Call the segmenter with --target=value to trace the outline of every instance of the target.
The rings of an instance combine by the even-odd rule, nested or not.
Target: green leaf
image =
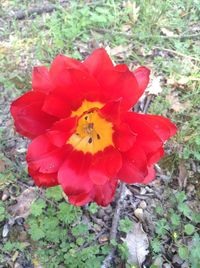
[[[45,237],[45,233],[44,232],[39,225],[35,222],[35,223],[31,225],[29,230],[28,231],[31,236],[32,239],[36,241],[40,240],[40,239]]]
[[[46,206],[46,204],[44,200],[40,199],[38,199],[38,200],[34,202],[31,206],[31,211],[32,215],[36,216],[36,217],[42,214],[43,210]]]
[[[2,221],[6,218],[6,214],[3,202],[1,200],[0,203],[0,223]]]
[[[183,213],[184,216],[189,217],[191,214],[191,210],[186,203],[180,203],[178,206],[178,210],[182,213]]]
[[[183,203],[187,198],[187,197],[184,191],[180,191],[182,192],[177,192],[175,196],[177,201],[179,202],[177,203]]]
[[[85,224],[80,224],[72,228],[72,230],[71,230],[73,235],[76,237],[80,235],[87,235],[88,231],[88,226]]]
[[[161,241],[160,243],[159,239],[155,238],[151,241],[151,245],[153,252],[157,254],[158,253],[161,251]]]
[[[170,218],[172,223],[172,225],[177,226],[180,224],[180,216],[174,213],[173,213]]]
[[[190,235],[194,233],[195,231],[195,227],[191,224],[187,224],[184,226],[184,230],[187,235]]]
[[[62,192],[62,190],[60,186],[55,186],[57,187],[52,187],[47,189],[45,194],[47,198],[51,199],[51,198],[55,200],[55,201],[59,201],[63,199]]]
[[[120,220],[119,227],[119,231],[125,232],[126,233],[132,230],[133,226],[133,222],[130,220],[129,219],[127,216],[125,219]]]
[[[158,235],[165,235],[166,233],[170,228],[168,223],[166,219],[163,218],[163,219],[157,221],[156,225],[156,229],[155,230]]]
[[[93,214],[95,214],[98,210],[99,206],[95,203],[91,203],[89,206],[89,211]]]
[[[184,260],[187,260],[189,255],[189,252],[187,247],[183,246],[182,246],[178,248],[178,253],[180,258]]]

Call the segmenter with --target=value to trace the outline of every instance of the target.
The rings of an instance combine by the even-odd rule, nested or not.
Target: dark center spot
[[[98,133],[97,135],[97,139],[100,139],[100,135]]]
[[[92,142],[92,137],[90,137],[88,141],[89,144],[93,143]]]

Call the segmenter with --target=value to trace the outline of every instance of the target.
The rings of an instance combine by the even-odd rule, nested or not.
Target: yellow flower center
[[[103,104],[99,102],[90,102],[85,100],[82,104],[77,110],[72,112],[72,116],[80,116],[76,130],[76,131],[69,139],[67,143],[70,144],[77,150],[87,153],[95,154],[99,151],[103,151],[107,146],[113,145],[112,137],[113,131],[113,127],[112,123],[103,118],[98,114],[97,110],[103,106]]]

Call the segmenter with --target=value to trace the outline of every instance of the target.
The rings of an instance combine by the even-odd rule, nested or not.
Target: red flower
[[[35,67],[33,73],[32,90],[26,93],[11,104],[11,112],[14,119],[16,129],[20,134],[33,139],[28,148],[27,158],[29,174],[33,177],[36,185],[48,187],[60,184],[69,198],[69,202],[76,205],[83,205],[94,200],[98,205],[106,206],[111,202],[117,186],[118,179],[127,183],[148,183],[154,179],[155,173],[153,166],[164,154],[163,143],[169,138],[176,133],[176,127],[168,119],[161,116],[140,114],[130,111],[144,91],[149,81],[149,70],[142,66],[132,73],[125,64],[114,65],[104,49],[97,49],[83,62],[60,55],[55,58],[49,70],[45,67]]]

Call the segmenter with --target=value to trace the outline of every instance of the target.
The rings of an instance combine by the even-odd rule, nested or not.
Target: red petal
[[[48,69],[44,66],[40,66],[42,67],[34,67],[32,75],[32,86],[33,90],[40,91],[46,94],[50,92],[53,88],[52,82],[50,80]]]
[[[33,138],[43,133],[52,126],[52,125],[57,119],[47,114],[41,110],[44,100],[45,96],[43,93],[36,91],[29,91],[22,96],[16,100],[11,104],[11,113],[15,121],[15,126],[17,131],[21,134],[30,138]]]
[[[142,95],[146,88],[149,82],[150,70],[147,68],[143,66],[138,68],[133,72],[133,73],[137,80],[138,85],[139,85],[138,89],[135,93],[137,99],[139,99]]]
[[[50,187],[58,185],[57,177],[57,173],[51,173],[47,174],[43,173],[33,170],[30,168],[28,168],[28,172],[33,179],[34,179],[35,183],[38,187],[42,187],[42,186],[46,187]]]
[[[162,140],[160,139],[150,126],[145,123],[145,120],[141,120],[147,115],[143,115],[143,117],[139,114],[132,112],[124,114],[124,120],[129,126],[131,128],[133,132],[137,134],[136,141],[137,144],[143,149],[146,154],[148,159],[155,153],[162,148],[163,144]]]
[[[84,65],[79,61],[75,59],[67,57],[67,56],[62,55],[58,55],[54,60],[51,65],[49,73],[50,73],[51,78],[55,79],[59,79],[60,73],[64,71],[66,71],[71,68],[80,70],[85,71],[86,71],[86,69]]]
[[[88,175],[88,170],[91,163],[92,157],[92,155],[88,153],[86,154],[80,151],[72,151],[68,158],[67,159],[63,164],[59,170],[58,175],[58,180],[62,187],[65,193],[70,196],[73,195],[77,195],[90,192],[93,186],[93,184]]]
[[[135,94],[136,91],[137,93],[138,87],[137,81],[136,79],[133,75],[128,69],[127,67],[125,71],[120,71],[115,68],[116,69],[104,71],[97,79],[103,90],[102,91],[102,97],[101,95],[102,102],[106,102],[110,101],[117,100],[122,97],[121,104],[121,109],[125,110],[126,111],[130,109],[137,100],[138,98]]]
[[[76,69],[68,69],[60,73],[58,78],[54,81],[56,88],[46,99],[43,109],[45,112],[63,118],[70,115],[70,112],[77,109],[81,104],[84,99],[90,101],[95,101],[99,100],[102,90],[95,79],[87,73],[81,71]]]
[[[91,200],[92,202],[92,198],[91,195],[87,193],[84,193],[82,194],[70,196],[69,197],[68,199],[71,204],[74,205],[78,206],[82,206],[90,202]]]
[[[155,170],[153,166],[149,166],[151,167],[148,167],[148,174],[147,175],[142,182],[142,184],[147,184],[151,182],[153,180],[154,180],[156,175]]]
[[[114,123],[115,124],[119,124],[120,118],[120,113],[121,99],[117,100],[115,100],[111,102],[106,103],[99,111],[100,115],[104,117],[105,119]]]
[[[145,154],[141,147],[136,144],[134,144],[132,148],[129,151],[122,154],[123,163],[121,168],[118,174],[118,177],[123,181],[127,183],[139,183],[144,180],[144,179],[147,174],[147,159]]]
[[[110,146],[111,147],[107,147],[104,151],[96,153],[93,158],[93,160],[89,170],[89,176],[94,183],[98,185],[102,185],[106,183],[109,179],[114,178],[121,167],[122,163],[121,155],[114,147]]]
[[[49,114],[57,117],[60,118],[68,117],[71,113],[72,110],[71,109],[67,104],[67,103],[66,99],[59,95],[55,93],[57,92],[53,92],[47,96],[45,100],[44,104],[42,108],[43,111]]]
[[[113,64],[107,53],[105,49],[101,48],[97,49],[82,63],[87,67],[87,68],[92,75],[97,76],[102,72],[103,72],[107,69],[111,69],[113,68]]]
[[[138,114],[138,118],[139,117],[158,135],[163,142],[170,138],[172,136],[176,134],[177,130],[176,126],[168,119],[164,117],[157,115],[149,115]]]
[[[52,126],[51,130],[46,133],[47,136],[51,143],[58,147],[61,147],[66,144],[67,141],[71,135],[75,132],[77,123],[77,118],[75,117],[69,117],[71,118],[62,119],[58,121]]]
[[[94,197],[94,201],[99,205],[103,206],[107,206],[112,200],[114,196],[116,189],[118,181],[117,179],[113,179],[111,180],[110,180],[106,183],[103,185],[96,185],[94,188],[95,195]]]
[[[117,148],[118,149],[123,152],[129,150],[133,145],[136,139],[136,134],[132,132],[130,128],[127,124],[123,123],[118,127],[115,127],[115,131],[113,135],[113,139],[114,143]]]
[[[59,168],[65,159],[67,155],[68,151],[67,148],[63,147],[64,148],[58,148],[50,142],[47,135],[46,134],[44,135],[38,136],[38,137],[34,139],[28,147],[27,157],[26,158],[30,168],[33,170],[36,170],[42,173],[53,173],[57,172]]]

